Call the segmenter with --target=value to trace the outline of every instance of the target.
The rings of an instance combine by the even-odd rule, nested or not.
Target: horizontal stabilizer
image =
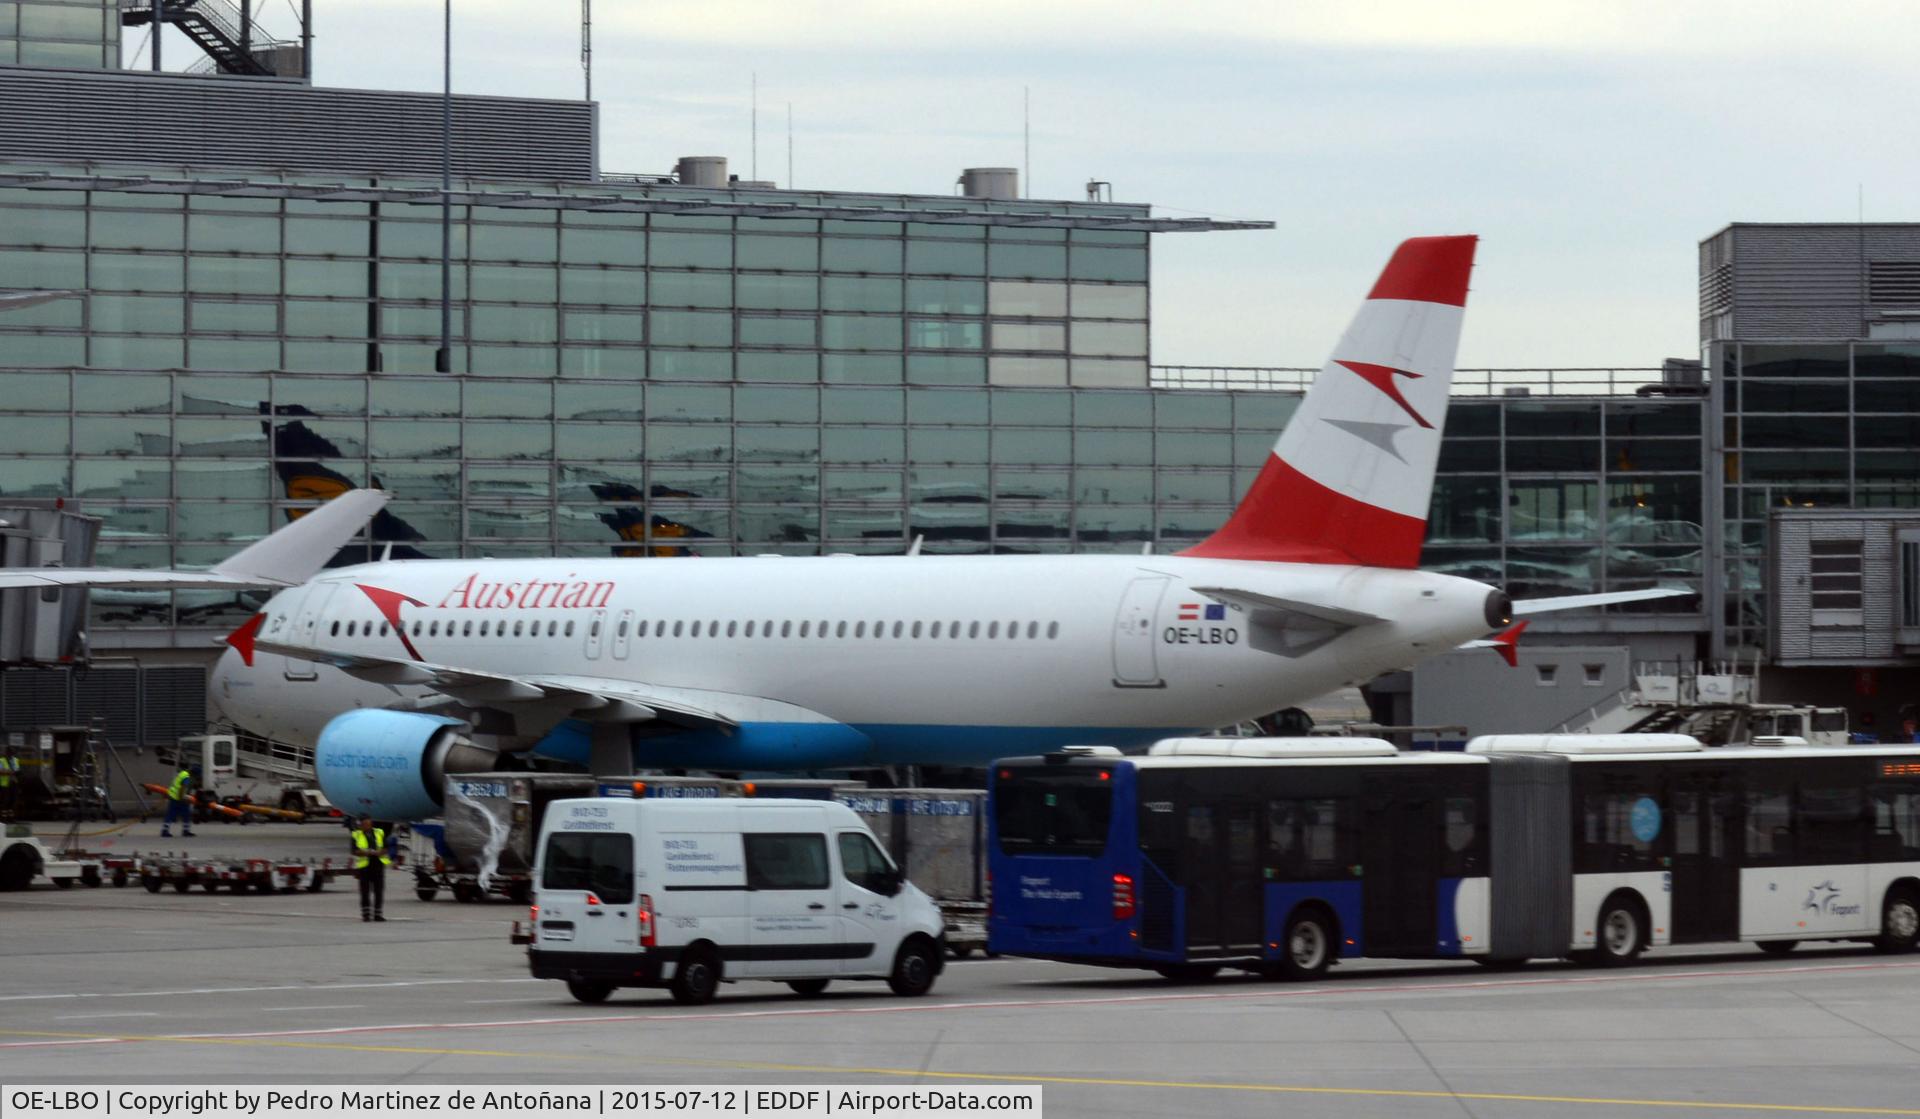
[[[1234,588],[1197,586],[1191,590],[1215,599],[1247,614],[1255,624],[1272,625],[1300,624],[1303,620],[1344,629],[1381,622],[1385,619],[1370,613],[1340,608],[1325,604],[1277,597]]]
[[[100,568],[21,568],[0,570],[0,590],[56,587],[162,589],[243,589],[295,586],[311,578],[386,505],[390,495],[378,490],[355,489],[345,493],[275,531],[206,571]]]
[[[1648,588],[1637,590],[1519,600],[1512,603],[1512,615],[1516,617],[1651,600],[1695,594],[1696,591],[1686,588]]]
[[[1466,642],[1456,648],[1466,650],[1487,648],[1495,650],[1510,667],[1518,667],[1518,638],[1531,622],[1520,621],[1507,628],[1494,637]]]

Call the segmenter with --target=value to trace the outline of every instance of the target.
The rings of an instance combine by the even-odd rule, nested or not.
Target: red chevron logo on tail
[[[1404,397],[1394,379],[1396,376],[1417,379],[1423,375],[1413,372],[1380,365],[1335,359],[1337,364],[1353,372],[1378,389],[1400,407],[1422,427],[1431,429],[1433,425],[1417,412]]]
[[[401,605],[426,606],[424,602],[401,593],[360,584],[355,585],[372,601],[384,619],[390,623],[403,646],[410,656],[417,661],[423,659],[408,637],[400,614]]]

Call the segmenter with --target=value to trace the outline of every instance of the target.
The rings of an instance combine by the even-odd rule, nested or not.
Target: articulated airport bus
[[[1461,753],[1401,752],[1379,739],[1175,739],[1133,758],[1099,747],[997,762],[991,770],[989,951],[1155,971],[1174,979],[1204,979],[1229,966],[1289,978],[1315,978],[1342,957],[1467,958],[1494,966],[1560,956],[1603,965],[1629,962],[1651,945],[1748,940],[1773,953],[1810,940],[1867,940],[1890,952],[1912,950],[1920,933],[1920,747],[1782,745],[1710,748],[1679,735],[1478,737]]]

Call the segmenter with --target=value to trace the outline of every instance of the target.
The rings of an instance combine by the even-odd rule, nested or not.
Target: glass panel
[[[181,459],[174,464],[175,484],[178,496],[188,498],[217,498],[251,500],[265,500],[269,495],[270,473],[265,461],[245,462],[201,462]],[[137,496],[129,491],[123,496]]]
[[[22,207],[9,207],[0,211],[0,241],[11,244],[48,247],[83,247],[85,243],[86,213],[83,209],[58,209],[43,205],[30,204]],[[0,34],[4,34],[5,15],[0,15]]]
[[[976,321],[914,319],[910,321],[910,345],[916,349],[961,349],[976,350],[982,348],[984,332],[983,323]]]
[[[504,459],[538,459],[550,457],[552,453],[552,427],[543,422],[507,423],[467,422],[465,435],[469,458]]]
[[[1024,463],[1066,465],[1072,461],[1072,443],[1071,432],[1064,430],[1034,429],[997,429],[992,432],[992,460],[996,463]]]
[[[191,302],[192,329],[199,332],[246,333],[272,334],[279,330],[279,305],[273,302],[243,302],[199,299]]]
[[[1064,324],[1025,324],[1009,322],[995,322],[992,329],[993,347],[997,350],[1030,350],[1061,351],[1066,348],[1066,328]],[[1064,364],[1059,364],[1063,380],[1065,371]]]
[[[643,453],[643,427],[636,423],[592,424],[561,423],[555,429],[555,456],[567,459],[600,459],[638,461]]]
[[[285,332],[291,336],[365,338],[369,330],[369,305],[365,303],[287,300],[285,312]]]
[[[188,289],[197,292],[218,292],[240,294],[272,294],[280,291],[280,260],[251,258],[192,256],[187,259]]]
[[[164,499],[172,496],[172,464],[165,460],[142,461],[125,459],[99,460],[82,459],[75,462],[73,491],[77,496],[113,499]],[[51,464],[32,461],[22,461],[8,464],[9,492],[14,494],[14,479],[19,478],[31,485],[37,473],[50,473]],[[58,474],[64,491],[66,463],[58,463]]]
[[[913,277],[906,282],[906,303],[909,311],[938,314],[979,315],[985,311],[986,285],[983,281],[922,279]]]
[[[457,463],[423,463],[390,462],[377,465],[376,476],[384,485],[398,496],[419,499],[458,499],[461,495],[461,471]],[[438,538],[447,539],[454,538],[454,533]]]
[[[903,361],[900,354],[821,354],[821,379],[832,384],[878,384],[899,383],[903,378]]]
[[[1156,460],[1161,466],[1233,466],[1233,449],[1231,440],[1226,435],[1191,432],[1163,431],[1156,433],[1154,441]]]
[[[468,417],[502,418],[548,418],[551,414],[552,387],[548,383],[471,381],[466,384],[465,412]]]
[[[1148,317],[1148,288],[1144,286],[1122,285],[1074,284],[1071,287],[1072,313],[1075,318],[1111,318],[1144,319]]]
[[[819,401],[817,391],[812,388],[791,388],[758,387],[741,389],[736,398],[736,418],[744,422],[814,423],[819,419]]]
[[[371,455],[376,458],[428,458],[441,457],[458,458],[461,450],[461,428],[458,423],[387,420],[374,420],[370,425]]]
[[[286,252],[320,255],[333,254],[348,256],[368,256],[370,223],[365,220],[333,220],[322,218],[290,217],[283,222]]]
[[[736,456],[741,461],[757,460],[766,461],[816,461],[819,457],[820,437],[817,429],[809,427],[771,427],[742,425],[736,428]]]
[[[735,280],[735,296],[738,307],[751,309],[816,310],[820,303],[820,280],[814,276],[786,276],[751,274],[741,274]],[[865,307],[852,309],[886,309]]]
[[[1093,504],[1148,503],[1152,501],[1154,489],[1153,473],[1147,470],[1082,470],[1075,473],[1076,502]]]
[[[652,318],[653,340],[656,344],[674,346],[704,346],[727,347],[733,344],[733,317],[726,313],[654,310]]]
[[[0,445],[9,456],[23,454],[67,454],[71,451],[68,426],[64,420],[34,416],[0,416]],[[89,449],[86,453],[140,453],[141,440],[133,429],[143,427],[151,432],[156,420],[127,421],[82,419],[75,422],[74,439],[85,439],[83,446],[91,447],[103,441],[98,437],[104,433],[107,446],[98,450]],[[144,453],[166,455],[170,450],[165,434],[167,424],[164,419],[157,421],[160,428],[158,448]],[[8,469],[17,460],[5,459]],[[105,432],[100,431],[100,425],[107,425]],[[120,434],[123,427],[127,429],[127,435]]]
[[[770,345],[796,347],[809,347],[815,345],[815,320],[811,318],[777,318],[742,314],[739,318],[739,341],[741,345]]]
[[[1741,385],[1741,410],[1750,413],[1777,413],[1844,412],[1848,410],[1848,386],[1844,383],[1795,382],[1765,382],[1743,381]],[[1869,393],[1874,391],[1863,384],[1862,389]]]
[[[636,266],[646,264],[645,233],[637,229],[579,229],[563,227],[560,231],[560,245],[561,259],[569,263],[623,265]],[[569,221],[579,215],[566,214]]]
[[[656,351],[649,353],[650,376],[667,380],[727,380],[733,376],[733,354],[729,352]]]
[[[175,529],[177,539],[196,541],[224,541],[259,538],[271,530],[270,519],[271,507],[263,503],[204,502],[182,501],[176,506]]]
[[[185,247],[184,216],[177,212],[127,212],[97,208],[92,215],[91,244],[97,248],[157,250],[180,250]]]
[[[1157,393],[1156,406],[1158,426],[1164,428],[1177,427],[1226,429],[1233,425],[1231,400],[1224,394],[1196,392]]]
[[[1600,460],[1600,445],[1598,439],[1509,439],[1505,445],[1508,471],[1543,471],[1598,472]]]
[[[188,217],[188,232],[191,248],[196,252],[238,252],[264,254],[278,254],[281,250],[280,220],[276,217],[246,217],[230,214],[193,213]]]
[[[979,276],[985,273],[986,246],[982,241],[934,241],[915,238],[907,242],[907,271],[914,274]]]
[[[1810,377],[1831,378],[1845,378],[1849,371],[1849,355],[1847,346],[1778,346],[1744,345],[1741,352],[1741,375],[1743,379],[1759,377],[1804,378]]]
[[[903,429],[895,427],[868,426],[858,427],[829,427],[822,428],[822,458],[827,462],[843,464],[900,463],[905,461],[905,437]]]
[[[473,497],[525,498],[545,503],[551,500],[551,486],[548,466],[542,465],[520,466],[493,465],[468,466],[467,474],[468,496]]]
[[[864,470],[830,469],[825,472],[825,496],[829,501],[896,502],[903,501],[904,491],[900,470]]]
[[[92,330],[162,333],[182,333],[185,321],[184,303],[180,298],[160,296],[150,297],[94,295],[86,301]],[[57,302],[78,304],[78,300],[66,301]]]
[[[799,505],[765,507],[741,506],[736,513],[736,530],[740,541],[788,543],[811,543],[820,540],[820,514],[817,509]]]
[[[1545,540],[1583,540],[1597,538],[1598,518],[1597,507],[1599,486],[1597,481],[1548,479],[1534,480],[1512,479],[1509,483],[1509,507],[1508,540],[1515,543]]]
[[[897,312],[903,308],[903,285],[898,278],[842,277],[829,275],[822,279],[822,306],[828,310],[883,312]]]
[[[647,432],[650,459],[657,462],[728,461],[732,458],[732,431],[723,425],[688,426],[650,423]]]
[[[902,240],[894,239],[828,237],[821,242],[821,267],[826,271],[864,273],[897,274],[902,271]]]
[[[613,385],[571,384],[562,382],[556,386],[556,414],[563,419],[636,420],[642,417],[643,390],[641,385]]]
[[[821,317],[822,346],[833,349],[899,350],[903,344],[902,321],[898,317],[841,315],[829,314]]]
[[[318,260],[291,258],[286,263],[285,292],[290,295],[334,296],[365,298],[369,292],[369,269],[365,263],[357,261]],[[425,293],[415,293],[416,298]]]
[[[1694,403],[1629,404],[1609,403],[1606,410],[1606,431],[1611,436],[1689,436],[1697,438],[1701,430],[1701,405]]]
[[[552,225],[542,226],[477,224],[471,230],[471,259],[525,262],[554,262],[557,257],[556,229]]]
[[[179,413],[258,415],[270,398],[269,381],[263,377],[178,376],[175,380],[175,411]]]
[[[735,238],[735,265],[740,268],[815,271],[819,266],[819,239],[812,236],[742,235]]]
[[[1070,262],[1070,275],[1075,279],[1122,281],[1145,283],[1148,278],[1147,252],[1143,249],[1114,249],[1090,248],[1077,244],[1072,247]]]
[[[38,284],[58,283],[61,287],[91,287],[96,290],[179,291],[184,289],[185,264],[179,256],[94,253],[87,256],[87,280],[81,280],[76,272],[72,280],[58,279],[64,271],[57,266],[69,259],[78,259],[67,254],[32,254],[56,266],[39,275]],[[1,257],[30,254],[0,254]]]
[[[993,245],[991,260],[991,274],[997,276],[1049,279],[1062,279],[1066,277],[1067,253],[1065,244],[1025,244],[1000,242]]]
[[[912,462],[959,463],[987,461],[989,433],[982,429],[915,428],[909,430],[909,457]]]
[[[460,383],[446,379],[393,379],[375,378],[370,385],[371,411],[372,415],[403,416],[456,416],[460,409]]]
[[[973,356],[917,353],[909,355],[907,362],[907,379],[910,383],[930,384],[980,385],[985,383],[985,357]]]
[[[742,466],[736,474],[736,496],[739,501],[816,503],[820,497],[819,474],[817,468],[787,466],[775,467]]]
[[[677,419],[723,421],[732,417],[731,390],[725,387],[652,385],[647,388],[646,403],[648,415],[654,419]]]
[[[117,415],[144,412],[172,412],[171,378],[164,374],[76,374],[75,392],[78,410],[111,412]],[[7,374],[7,396],[4,402],[7,408],[16,409],[21,406],[14,400],[14,391],[23,374]]]
[[[560,273],[561,298],[564,302],[574,304],[611,304],[637,306],[644,304],[647,287],[647,274],[643,272],[611,269],[561,268]]]
[[[728,268],[732,266],[732,239],[725,234],[670,232],[656,228],[652,236],[651,263],[656,266],[675,267]]]
[[[1193,473],[1161,471],[1158,475],[1159,499],[1164,502],[1229,504],[1233,499],[1231,474],[1226,472]]]
[[[996,385],[1041,387],[1066,385],[1068,381],[1068,363],[1061,358],[1023,357],[997,355],[989,360],[989,382]],[[1001,328],[996,327],[996,338]]]

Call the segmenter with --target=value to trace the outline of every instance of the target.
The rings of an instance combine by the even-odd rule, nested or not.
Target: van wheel
[[[612,983],[592,980],[571,979],[566,982],[570,993],[578,1002],[589,1005],[603,1003],[608,999],[615,988]]]
[[[1797,940],[1758,941],[1758,946],[1763,952],[1773,955],[1785,955],[1791,952],[1798,944]]]
[[[40,861],[33,849],[24,844],[17,844],[7,848],[4,855],[0,855],[0,891],[15,891],[27,889],[40,871]]]
[[[1324,976],[1335,952],[1332,918],[1325,910],[1315,907],[1303,907],[1290,917],[1281,940],[1282,953],[1279,962],[1282,975],[1290,980],[1313,980]]]
[[[416,888],[415,893],[418,900],[422,902],[432,902],[437,896],[437,889],[421,887],[423,888]]]
[[[812,998],[821,995],[828,987],[830,980],[826,979],[790,980],[787,984],[794,993],[804,998]]]
[[[938,972],[938,963],[931,948],[922,940],[911,940],[900,948],[887,982],[895,994],[905,997],[922,997],[931,990]]]
[[[1640,955],[1646,945],[1646,924],[1641,906],[1633,895],[1623,892],[1609,897],[1601,908],[1596,947],[1591,962],[1600,966],[1622,966],[1630,963]]]
[[[1874,940],[1875,947],[1884,952],[1912,952],[1920,941],[1920,897],[1910,886],[1899,886],[1889,892],[1883,907],[1882,935]]]
[[[684,1005],[700,1005],[710,1002],[715,997],[720,979],[719,963],[708,950],[694,950],[681,957],[668,988],[675,1001]]]

